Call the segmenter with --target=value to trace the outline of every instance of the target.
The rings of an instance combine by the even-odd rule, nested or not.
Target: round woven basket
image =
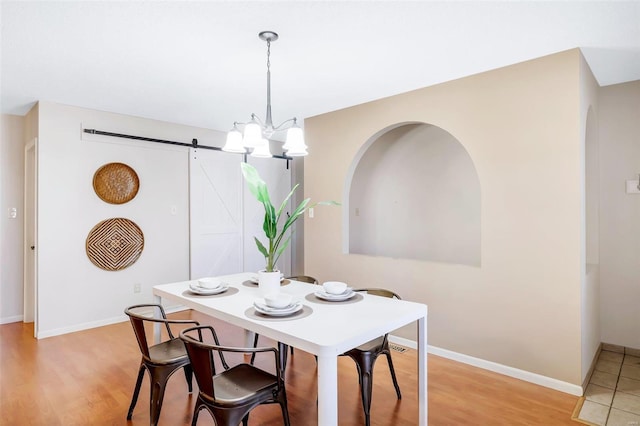
[[[133,199],[137,194],[139,187],[139,178],[135,171],[128,165],[121,163],[108,163],[99,168],[95,173],[93,179],[93,184],[94,190],[100,199],[111,204],[123,204]]]
[[[86,251],[87,255],[93,264],[104,270],[111,271],[116,271],[124,269],[130,266],[136,262],[142,253],[144,246],[144,236],[137,224],[130,220],[125,218],[112,218],[99,222],[89,233],[86,240]]]

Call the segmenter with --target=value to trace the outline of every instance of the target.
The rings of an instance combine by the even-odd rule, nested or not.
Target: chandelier
[[[228,132],[226,142],[222,150],[227,152],[242,153],[252,150],[250,155],[254,157],[271,157],[269,140],[275,132],[287,130],[285,142],[283,146],[286,155],[291,157],[308,155],[307,148],[305,144],[302,129],[298,126],[296,117],[287,120],[277,126],[273,125],[271,109],[271,97],[270,50],[271,42],[278,39],[278,34],[271,31],[263,31],[258,34],[259,38],[267,43],[267,94],[266,117],[264,122],[255,114],[251,113],[251,120],[247,123],[234,122],[233,128]]]

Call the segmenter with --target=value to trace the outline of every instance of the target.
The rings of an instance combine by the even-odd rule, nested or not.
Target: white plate
[[[222,283],[220,286],[212,289],[206,288],[201,287],[196,284],[189,284],[189,291],[196,294],[201,295],[213,295],[221,293],[229,289],[229,285],[226,283]]]
[[[285,316],[290,315],[297,312],[303,308],[303,304],[299,302],[295,302],[295,303],[285,308],[280,309],[274,308],[269,307],[261,301],[254,301],[254,309],[258,312],[270,316]]]
[[[343,293],[338,295],[334,294],[327,293],[323,290],[317,291],[313,294],[318,298],[329,301],[342,301],[347,300],[355,296],[356,292],[353,291],[352,288],[348,288]]]
[[[259,282],[258,278],[257,276],[253,276],[248,280],[255,284],[258,284]],[[285,276],[281,276],[280,281],[281,282],[283,282],[285,278],[283,277]]]

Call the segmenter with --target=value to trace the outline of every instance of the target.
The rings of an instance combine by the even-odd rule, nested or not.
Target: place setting
[[[311,302],[325,304],[339,303],[341,304],[354,303],[363,299],[362,295],[355,291],[344,282],[332,281],[328,281],[319,286],[319,290],[309,294],[304,298]]]
[[[305,317],[311,314],[312,309],[301,302],[294,300],[292,295],[282,292],[275,292],[264,295],[264,297],[255,299],[252,306],[244,312],[249,317],[264,320],[282,320],[297,319]]]
[[[238,289],[234,287],[230,287],[228,283],[222,281],[218,278],[212,277],[204,278],[189,282],[189,288],[183,293],[187,296],[206,296],[210,297],[219,296],[228,296],[237,293]]]

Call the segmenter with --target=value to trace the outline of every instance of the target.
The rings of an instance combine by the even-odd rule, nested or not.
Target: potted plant
[[[280,287],[280,272],[276,267],[276,263],[290,242],[291,233],[287,233],[298,218],[302,216],[308,208],[317,205],[339,205],[335,202],[320,202],[309,206],[310,198],[304,199],[286,218],[282,217],[289,200],[299,185],[297,183],[276,210],[270,199],[267,186],[254,167],[246,163],[241,163],[242,173],[250,191],[259,202],[263,204],[265,212],[263,227],[266,239],[265,244],[254,236],[257,247],[260,252],[265,258],[266,263],[264,271],[259,271],[259,286],[264,294],[273,291],[278,291]]]

